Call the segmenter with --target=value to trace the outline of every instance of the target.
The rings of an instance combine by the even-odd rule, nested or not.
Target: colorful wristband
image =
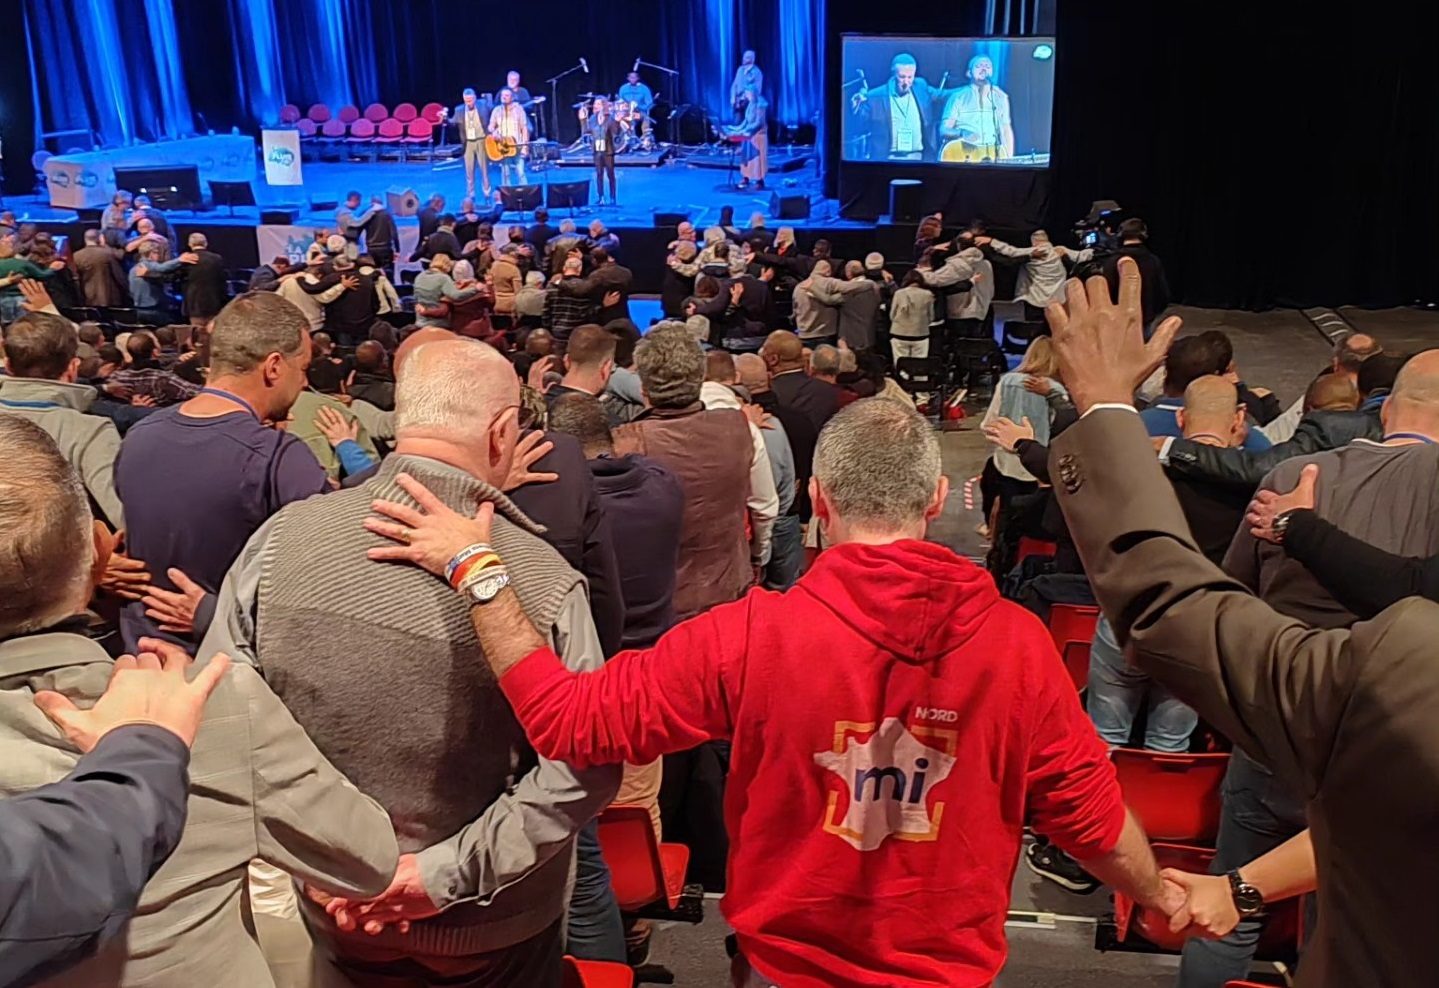
[[[489,545],[482,543],[475,543],[459,551],[447,564],[445,572],[446,579],[450,580],[456,568],[463,562],[468,559],[485,552],[494,552]]]
[[[487,569],[503,565],[497,554],[489,552],[468,559],[461,563],[450,576],[449,582],[452,587],[457,588],[462,584],[468,575]]]

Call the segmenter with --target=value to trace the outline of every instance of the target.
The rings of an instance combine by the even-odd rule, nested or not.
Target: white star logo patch
[[[876,731],[872,724],[837,723],[834,749],[813,755],[817,765],[837,775],[843,784],[839,790],[831,790],[823,826],[824,831],[835,834],[863,852],[876,849],[891,835],[903,841],[936,841],[945,803],[938,801],[929,806],[929,791],[947,778],[956,760],[951,754],[921,742],[898,718],[885,718]],[[954,732],[921,728],[921,732],[951,739]],[[839,802],[847,796],[846,810],[840,815]],[[872,732],[863,743],[853,735]]]

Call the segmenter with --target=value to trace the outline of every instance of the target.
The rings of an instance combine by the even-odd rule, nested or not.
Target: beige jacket
[[[187,823],[178,847],[148,884],[126,935],[107,943],[97,955],[40,984],[46,988],[272,988],[274,981],[242,913],[247,864],[256,857],[287,871],[305,883],[340,895],[373,896],[389,885],[399,853],[388,816],[374,801],[359,792],[326,760],[253,668],[236,664],[212,694],[192,752]],[[80,755],[33,704],[35,691],[54,688],[86,708],[104,691],[113,663],[97,643],[73,633],[49,633],[0,641],[0,751],[0,795],[11,796],[60,779],[72,771]]]

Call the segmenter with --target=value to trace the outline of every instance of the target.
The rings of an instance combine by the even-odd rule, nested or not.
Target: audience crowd
[[[559,986],[562,956],[642,966],[654,928],[618,903],[598,821],[609,805],[642,807],[655,839],[689,848],[687,882],[724,895],[736,986],[989,985],[1005,965],[1004,926],[1016,861],[1078,894],[1108,885],[1184,940],[1180,986],[1216,988],[1246,976],[1275,903],[1318,890],[1299,984],[1419,985],[1431,979],[1430,910],[1388,887],[1401,860],[1423,882],[1431,869],[1406,854],[1435,822],[1428,755],[1432,605],[1397,600],[1439,595],[1439,359],[1350,334],[1291,407],[1243,374],[1229,337],[1215,329],[1182,336],[1142,221],[1125,222],[1111,251],[1067,250],[1037,230],[1024,247],[927,219],[910,259],[837,258],[822,238],[802,252],[791,227],[680,224],[666,252],[661,321],[638,328],[622,241],[601,222],[513,225],[435,195],[424,207],[414,269],[398,273],[399,237],[381,198],[351,193],[305,254],[234,275],[200,232],[183,239],[145,197],[120,194],[75,249],[0,215],[0,532],[0,732],[11,753],[0,810],[0,984],[260,987],[277,983],[255,931],[282,928],[313,944],[306,985]],[[1110,750],[1211,751],[1231,748],[1211,873],[1162,869],[1120,786]],[[950,497],[933,415],[967,397],[994,447],[980,478],[984,567],[925,537]],[[1099,607],[1081,700],[1044,622],[1073,605]],[[994,336],[995,265],[1017,265],[1028,330],[1014,371]]]

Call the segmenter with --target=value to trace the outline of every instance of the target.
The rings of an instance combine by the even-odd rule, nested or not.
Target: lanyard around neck
[[[230,392],[221,389],[210,387],[202,387],[198,394],[209,394],[229,400],[241,406],[258,421],[263,421],[253,406],[243,398]]]
[[[1435,445],[1435,440],[1427,436],[1421,434],[1405,432],[1389,433],[1384,438],[1385,443],[1397,439],[1404,439],[1411,440],[1428,445]]]

